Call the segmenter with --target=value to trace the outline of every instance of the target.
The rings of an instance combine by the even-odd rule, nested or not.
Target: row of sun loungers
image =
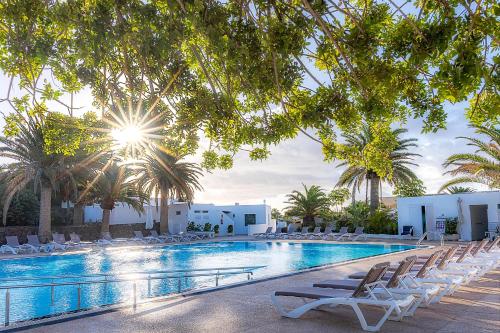
[[[356,241],[360,239],[366,240],[367,236],[364,232],[364,227],[357,227],[353,233],[349,233],[347,227],[342,227],[337,233],[333,233],[333,229],[330,225],[325,228],[324,232],[320,232],[320,227],[316,227],[313,232],[309,232],[307,228],[303,227],[301,232],[296,232],[293,224],[290,224],[286,233],[283,233],[279,231],[272,232],[272,227],[268,227],[265,233],[260,233],[253,235],[257,238],[266,239],[298,239],[302,240],[306,239],[313,240],[333,240],[340,241],[345,240]]]
[[[98,240],[94,243],[81,241],[79,235],[71,232],[69,241],[68,242],[63,234],[53,233],[51,243],[41,244],[37,235],[27,235],[27,243],[20,244],[17,236],[6,236],[6,244],[0,247],[0,253],[7,254],[32,253],[60,251],[64,251],[72,249],[79,249],[91,246],[96,244],[101,246],[112,245],[129,244],[134,243],[145,244],[192,241],[206,239],[210,237],[206,234],[183,233],[167,235],[159,235],[155,230],[151,230],[149,236],[145,236],[141,231],[134,231],[134,237],[130,238],[113,238],[109,232],[104,234],[102,238]]]
[[[276,291],[272,296],[272,300],[278,312],[283,316],[293,318],[298,318],[310,310],[321,308],[333,308],[339,305],[349,306],[353,309],[364,331],[378,331],[387,320],[401,321],[408,316],[413,316],[419,307],[427,307],[435,303],[440,302],[443,296],[451,296],[461,286],[481,277],[489,271],[496,268],[500,262],[499,236],[491,243],[486,239],[477,244],[471,241],[464,249],[458,246],[450,247],[446,250],[439,250],[427,256],[409,256],[395,266],[388,262],[375,265],[367,272],[360,272],[350,275],[348,279],[338,279],[319,281],[310,286],[285,289]],[[377,307],[383,311],[382,317],[374,324],[369,325],[360,306],[370,306]],[[289,310],[285,308],[282,298],[302,298],[306,303],[296,308]]]

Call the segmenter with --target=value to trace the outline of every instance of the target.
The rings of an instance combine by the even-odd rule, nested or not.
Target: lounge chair
[[[401,235],[403,239],[410,239],[413,235],[413,226],[411,226],[405,225],[407,226],[403,226],[403,229]]]
[[[342,237],[347,237],[347,239],[352,241],[356,241],[360,238],[363,238],[365,241],[367,238],[367,234],[364,233],[364,227],[356,227],[354,233],[353,233],[346,235],[341,236],[340,241]]]
[[[156,230],[150,230],[150,236],[158,239],[162,242],[164,243],[169,242],[173,242],[175,241],[173,237],[171,236],[163,235],[159,235]]]
[[[303,226],[300,232],[296,232],[288,236],[294,239],[305,239],[309,234],[308,227],[304,226]]]
[[[28,244],[32,246],[38,250],[35,252],[51,252],[54,250],[54,246],[49,243],[50,244],[41,244],[37,235],[27,235]]]
[[[403,312],[407,315],[413,315],[416,310],[423,300],[428,300],[431,296],[430,295],[436,294],[439,288],[435,286],[434,290],[430,290],[430,288],[422,288],[414,287],[410,288],[402,282],[402,281],[408,273],[416,261],[417,257],[415,255],[404,259],[398,266],[387,282],[380,281],[380,286],[371,290],[376,294],[385,294],[385,289],[389,290],[392,293],[403,295],[412,295],[416,297],[414,304],[408,306],[408,308]],[[326,280],[313,284],[313,287],[355,290],[359,284],[359,280],[355,279],[339,279],[335,280]]]
[[[400,294],[407,294],[414,295],[416,298],[415,305],[408,311],[412,314],[418,306],[427,306],[439,295],[440,289],[438,282],[441,284],[446,284],[450,282],[448,280],[436,279],[431,284],[430,279],[430,272],[435,266],[436,262],[442,254],[442,250],[438,250],[431,255],[424,264],[419,268],[417,272],[412,273],[411,269],[416,266],[411,265],[410,271],[399,277],[401,284],[398,288],[401,288],[402,290],[393,289],[392,292]],[[367,273],[363,272],[348,275],[350,279],[358,279],[365,278]],[[382,279],[391,280],[401,266],[401,265],[392,272],[388,272]],[[423,279],[427,279],[428,283],[423,285]],[[408,279],[413,283],[406,282]],[[413,263],[414,264],[417,258],[415,258]]]
[[[321,235],[321,227],[315,227],[313,231],[307,234],[306,238],[311,240],[314,239],[318,239],[318,237],[322,237],[317,235]]]
[[[272,227],[267,227],[266,231],[263,233],[259,233],[253,234],[254,237],[259,238],[265,238],[266,236],[272,232]]]
[[[296,234],[296,229],[295,224],[291,223],[292,224],[289,224],[287,228],[287,232],[283,233],[282,232],[275,234],[275,239],[289,239],[293,236],[292,235]]]
[[[110,233],[111,232],[103,232],[101,236],[101,239],[97,240],[97,244],[101,246],[113,245],[120,244],[128,244],[129,240],[130,239],[124,238],[113,238]]]
[[[394,319],[399,320],[406,314],[405,311],[414,303],[414,298],[412,295],[403,297],[386,292],[385,296],[376,295],[371,291],[378,283],[386,271],[390,263],[382,263],[374,266],[360,283],[355,290],[308,287],[287,289],[275,292],[272,296],[272,300],[279,313],[283,316],[291,318],[298,318],[310,310],[318,308],[322,306],[330,306],[332,309],[339,305],[344,305],[352,307],[363,329],[367,331],[378,331],[387,319]],[[385,312],[382,318],[374,325],[369,326],[359,305],[368,305],[378,307]],[[295,297],[305,299],[312,299],[312,301],[290,311],[287,311],[279,301],[278,297]]]
[[[66,250],[72,247],[66,240],[64,234],[54,233],[52,235],[53,240],[50,244],[54,247],[54,250]]]
[[[31,253],[38,252],[35,247],[29,244],[20,244],[17,236],[5,236],[6,241],[6,245],[2,245],[0,248],[0,252],[3,253],[9,252],[13,254],[17,254],[20,252],[27,252]]]
[[[71,246],[78,247],[88,247],[92,245],[93,244],[92,242],[88,242],[82,241],[81,240],[79,235],[73,232],[71,233],[70,234],[70,241],[65,243],[67,243],[71,245]]]
[[[142,231],[134,231],[134,237],[130,239],[135,242],[146,243],[150,244],[153,243],[157,243],[161,242],[160,239],[152,237],[145,237]]]
[[[323,239],[327,236],[332,233],[333,227],[330,225],[328,225],[324,228],[326,229],[322,232],[316,232],[318,233],[313,232],[313,233],[310,237],[310,239]]]
[[[344,234],[348,234],[348,227],[341,227],[338,233],[331,233],[325,236],[324,239],[327,240],[331,240],[329,239],[335,240],[339,237],[343,236]]]
[[[271,232],[267,234],[262,236],[262,238],[267,239],[278,239],[281,235],[285,234],[278,229],[277,229],[273,232]]]
[[[454,262],[450,262],[449,265],[451,269],[457,269],[460,271],[464,270],[468,272],[475,271],[475,278],[483,276],[487,272],[497,266],[497,260],[488,258],[489,259],[482,258],[479,255],[484,249],[489,240],[485,239],[476,247],[469,245],[464,251],[460,257]]]

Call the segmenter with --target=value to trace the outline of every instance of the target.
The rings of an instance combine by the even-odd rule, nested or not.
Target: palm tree
[[[473,188],[469,187],[456,186],[452,186],[445,189],[449,194],[453,194],[466,193],[475,192],[475,190]]]
[[[174,198],[191,203],[194,198],[194,191],[203,189],[198,180],[198,178],[202,175],[201,170],[195,163],[183,162],[180,161],[181,157],[177,156],[163,147],[158,147],[150,150],[143,158],[139,166],[139,182],[142,189],[151,196],[156,198],[160,197],[160,232],[164,233],[168,232],[168,207],[170,198]]]
[[[117,164],[112,160],[100,170],[96,170],[96,178],[88,188],[88,192],[80,196],[91,198],[100,203],[100,207],[103,209],[102,218],[101,233],[109,232],[110,214],[116,203],[121,202],[127,204],[135,210],[140,213],[144,212],[143,204],[149,197],[140,189],[136,180],[131,177],[130,171],[126,166]]]
[[[314,218],[321,215],[322,212],[328,209],[330,201],[328,196],[321,187],[314,185],[308,188],[306,185],[302,184],[304,189],[304,193],[295,190],[290,194],[287,195],[287,202],[290,206],[286,207],[287,215],[301,216],[305,225],[309,226],[314,224]]]
[[[3,200],[4,204],[3,211],[3,223],[6,224],[7,212],[11,201],[14,195],[24,188],[28,183],[34,182],[35,192],[40,192],[40,203],[39,226],[38,234],[44,239],[48,239],[51,234],[51,201],[53,191],[58,189],[59,182],[71,176],[71,167],[68,163],[68,157],[57,154],[46,154],[43,132],[41,124],[35,119],[30,117],[24,122],[17,123],[17,134],[7,137],[0,137],[0,143],[4,145],[0,147],[0,156],[15,161],[2,167],[0,174],[0,181],[7,183]]]
[[[381,177],[373,170],[367,168],[362,160],[354,162],[352,161],[344,161],[336,167],[342,167],[347,166],[347,168],[341,175],[336,185],[338,187],[352,187],[352,196],[353,204],[355,201],[355,192],[359,190],[364,182],[366,185],[366,195],[368,199],[368,185],[370,189],[370,212],[373,213],[380,206],[380,195],[382,182],[386,182],[393,185],[397,182],[402,183],[408,182],[418,178],[408,165],[417,166],[412,162],[413,158],[421,155],[409,152],[409,148],[417,147],[416,143],[417,139],[413,138],[403,139],[399,138],[400,135],[407,132],[407,129],[400,128],[392,131],[397,142],[396,146],[389,156],[389,161],[392,166],[392,177]],[[374,139],[368,124],[364,124],[359,133],[347,133],[342,135],[346,141],[346,145],[360,152],[361,159],[364,159],[364,148]]]
[[[474,153],[461,153],[452,155],[442,164],[446,168],[454,168],[444,173],[457,177],[443,184],[439,191],[442,192],[450,186],[458,184],[471,183],[477,183],[486,185],[490,188],[500,188],[500,129],[494,127],[474,126],[470,126],[475,128],[475,132],[489,137],[488,141],[482,141],[476,138],[464,137],[456,137],[467,140],[467,145],[477,148]]]

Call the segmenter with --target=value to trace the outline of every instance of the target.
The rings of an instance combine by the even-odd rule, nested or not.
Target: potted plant
[[[231,236],[233,236],[233,233],[234,229],[232,224],[231,224],[227,226],[227,234]]]
[[[213,229],[215,236],[218,236],[219,232],[219,229],[220,227],[217,223],[213,228]]]
[[[445,231],[444,240],[451,241],[458,241],[459,239],[459,235],[457,232],[458,219],[459,218],[456,217],[452,218],[446,218],[445,221]]]

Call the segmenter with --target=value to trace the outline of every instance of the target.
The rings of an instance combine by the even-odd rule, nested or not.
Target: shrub
[[[196,223],[196,226],[194,222],[189,222],[187,227],[186,230],[189,231],[194,231],[198,232],[203,230],[201,225],[197,224]],[[210,231],[209,229],[208,231]]]
[[[457,232],[458,218],[454,217],[455,218],[446,218],[445,221],[445,234],[457,234]]]
[[[218,234],[219,233],[219,229],[220,227],[217,223],[213,228],[214,233]]]
[[[369,206],[365,203],[361,201],[358,201],[351,205],[350,205],[344,209],[344,213],[338,219],[336,225],[337,229],[347,226],[350,232],[354,231],[355,226],[356,227],[362,226],[366,227],[369,214]]]
[[[233,232],[233,225],[231,224],[229,225],[228,225],[227,229],[227,233],[232,234]]]
[[[195,231],[195,223],[193,222],[188,222],[188,224],[186,230],[189,231]]]
[[[388,210],[384,209],[380,209],[375,212],[370,216],[368,218],[365,232],[377,234],[397,234],[397,218]]]
[[[203,226],[203,231],[208,232],[212,230],[212,225],[209,223],[205,223],[204,228]]]

